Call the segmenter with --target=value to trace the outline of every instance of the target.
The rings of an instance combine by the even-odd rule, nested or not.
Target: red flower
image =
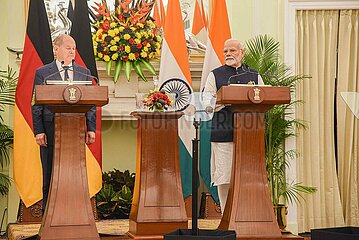
[[[143,41],[142,45],[143,43],[143,46],[145,46],[147,45],[147,41]]]
[[[135,44],[134,39],[130,38],[129,41],[130,44],[134,44],[134,42]]]
[[[161,110],[159,111],[167,110],[168,108],[171,104],[171,102],[168,96],[163,92],[155,91],[157,92],[152,92],[148,95],[147,100],[148,101],[143,101],[145,106],[146,106],[151,110],[155,109],[156,110]]]
[[[137,48],[140,49],[142,48],[142,44],[137,44]]]
[[[109,30],[110,26],[110,22],[108,21],[104,21],[101,27],[99,28],[101,28],[106,32]]]
[[[139,53],[137,52],[134,53],[134,54],[137,59],[139,57]]]
[[[128,59],[128,56],[124,57],[123,60],[124,62],[128,61],[129,57]]]
[[[124,50],[124,47],[123,46],[119,46],[119,50],[122,51]]]

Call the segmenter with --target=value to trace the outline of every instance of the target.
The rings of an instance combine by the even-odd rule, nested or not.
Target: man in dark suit
[[[34,86],[37,85],[46,84],[46,80],[65,80],[73,79],[81,81],[88,81],[90,86],[92,84],[92,80],[90,76],[90,71],[74,63],[76,48],[76,44],[74,40],[70,35],[62,34],[57,37],[54,41],[54,53],[56,59],[52,62],[37,69],[35,75]],[[36,104],[32,106],[32,114],[34,134],[38,145],[40,146],[40,155],[42,164],[43,178],[43,213],[45,209],[49,191],[52,168],[54,140],[54,113],[51,112],[46,105],[40,105]],[[94,105],[86,114],[86,123],[87,127],[86,140],[87,145],[95,142],[96,118],[96,109]]]

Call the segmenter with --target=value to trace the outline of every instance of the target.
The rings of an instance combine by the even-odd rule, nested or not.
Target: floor
[[[124,220],[103,220],[96,222],[96,225],[99,233],[102,240],[108,240],[131,239],[127,236],[128,226],[128,219]],[[40,228],[40,224],[9,224],[7,231],[7,239],[12,240],[33,239],[37,239],[37,234]],[[199,219],[198,224],[199,229],[207,229],[211,230],[216,229],[219,224],[220,219],[209,220],[207,219]],[[283,235],[284,239],[298,239],[295,235],[288,234]],[[302,234],[302,237],[304,237],[304,240],[310,240],[310,234],[308,233],[306,234]],[[189,221],[188,227],[191,228],[191,221]]]

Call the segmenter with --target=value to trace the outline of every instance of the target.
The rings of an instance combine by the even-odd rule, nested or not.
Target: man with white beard
[[[212,121],[211,134],[211,181],[213,185],[218,187],[218,192],[222,214],[223,214],[226,203],[231,175],[233,152],[233,132],[234,128],[233,121],[233,114],[229,106],[216,104],[215,110]],[[242,59],[245,54],[245,50],[237,39],[227,39],[224,44],[224,53],[225,65],[219,67],[210,72],[205,85],[204,92],[208,92],[214,95],[222,86],[226,86],[231,83],[242,84],[255,84],[264,85],[263,81],[260,75],[254,70],[242,64]]]

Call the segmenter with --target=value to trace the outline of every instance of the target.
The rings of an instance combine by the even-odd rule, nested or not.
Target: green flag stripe
[[[217,188],[216,186],[212,186],[211,181],[210,165],[211,151],[210,138],[211,132],[210,134],[211,126],[211,121],[206,121],[208,122],[202,122],[200,128],[200,175],[202,178],[208,190],[218,205],[219,203],[219,199],[218,195]]]
[[[190,154],[184,144],[180,137],[179,140],[179,144],[180,164],[180,170],[181,174],[182,186],[183,196],[184,198],[192,194],[192,158]]]

